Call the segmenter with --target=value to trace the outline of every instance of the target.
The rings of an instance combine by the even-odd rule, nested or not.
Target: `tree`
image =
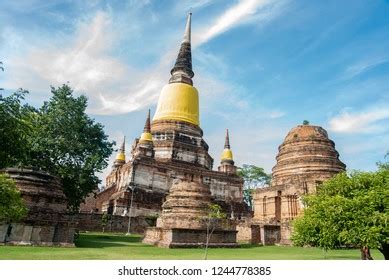
[[[38,110],[26,104],[22,104],[25,96],[28,92],[21,89],[8,97],[0,97],[0,168],[15,166],[35,166],[61,178],[65,194],[68,198],[70,210],[76,211],[80,204],[89,193],[95,189],[100,180],[94,174],[103,170],[107,165],[107,160],[112,151],[113,142],[109,142],[101,124],[97,123],[86,114],[87,100],[86,96],[73,97],[71,88],[67,84],[56,89],[51,87],[53,97]]]
[[[22,199],[19,191],[17,190],[15,182],[10,178],[4,174],[0,174],[0,223],[5,223],[7,224],[12,222],[16,222],[25,217],[27,213],[27,208],[24,203]]]
[[[369,258],[369,248],[376,248],[384,255],[385,259],[389,259],[389,170],[380,168],[377,172],[354,172],[349,176],[345,173],[339,174],[330,180],[323,183],[320,187],[315,195],[309,195],[303,198],[305,207],[303,215],[297,218],[293,223],[294,231],[292,239],[295,245],[304,246],[304,245],[317,246],[326,249],[330,249],[345,246],[360,247],[362,258]]]
[[[23,104],[25,95],[29,92],[20,88],[19,90],[7,97],[3,97],[0,93],[0,169],[2,168],[21,165],[26,162],[29,156],[29,139],[33,129],[32,120],[37,111],[27,104]]]
[[[270,184],[271,176],[268,174],[266,174],[263,168],[253,165],[249,165],[245,164],[239,168],[237,174],[244,179],[244,188],[243,193],[245,202],[246,202],[252,210],[253,204],[253,193],[256,188],[259,188],[264,186]]]
[[[307,120],[304,120],[303,123],[303,125],[309,125],[311,123]]]
[[[114,143],[108,141],[108,136],[104,134],[103,126],[92,119],[85,113],[87,106],[87,98],[83,95],[77,97],[73,97],[71,88],[67,85],[63,85],[57,88],[52,87],[51,91],[53,95],[49,101],[44,103],[43,107],[38,111],[39,116],[33,120],[33,124],[34,128],[33,133],[29,139],[30,143],[31,153],[28,164],[38,167],[60,178],[64,188],[64,192],[69,202],[69,206],[70,210],[76,211],[87,195],[95,189],[99,182],[99,178],[94,174],[103,170],[107,165],[108,158],[112,152]]]
[[[204,219],[206,226],[206,240],[205,249],[204,260],[207,260],[209,243],[212,235],[214,231],[221,221],[227,217],[226,213],[224,213],[221,206],[217,204],[211,204],[208,209],[208,211],[207,215]]]

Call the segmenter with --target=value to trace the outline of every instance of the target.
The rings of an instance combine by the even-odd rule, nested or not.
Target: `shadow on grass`
[[[137,247],[148,247],[140,242],[142,241],[142,236],[109,235],[103,234],[81,234],[75,241],[76,247],[85,248],[93,248],[116,247],[125,247],[133,245]]]
[[[246,249],[250,249],[254,248],[263,247],[262,245],[254,244],[245,243],[241,243],[238,248]]]

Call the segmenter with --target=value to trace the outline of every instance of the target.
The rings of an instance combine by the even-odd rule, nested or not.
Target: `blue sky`
[[[182,1],[35,1],[31,0],[13,1],[0,2],[0,59],[4,64],[6,71],[0,74],[0,85],[9,93],[20,87],[30,90],[28,101],[37,106],[50,96],[49,86],[69,82],[76,92],[86,94],[89,99],[89,113],[98,121],[105,125],[106,132],[114,140],[120,142],[123,135],[128,137],[127,147],[141,134],[148,107],[154,112],[161,88],[167,81],[181,40],[188,11],[193,11],[192,32],[194,84],[200,93],[200,108],[201,126],[217,167],[223,146],[225,129],[229,128],[235,160],[238,165],[245,163],[262,166],[269,172],[274,164],[277,149],[290,129],[306,120],[325,128],[335,143],[341,159],[351,169],[374,170],[378,161],[382,161],[389,145],[389,1],[344,1],[242,0],[228,1],[216,0]]]

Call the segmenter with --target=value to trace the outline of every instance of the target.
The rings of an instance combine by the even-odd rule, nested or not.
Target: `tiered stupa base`
[[[205,247],[207,238],[207,220],[209,206],[211,205],[211,193],[209,187],[201,183],[201,178],[191,182],[185,181],[175,182],[171,188],[165,202],[162,207],[163,209],[161,217],[157,221],[157,226],[148,228],[146,230],[143,243],[155,245],[161,247],[174,248],[197,247]],[[214,228],[209,240],[208,247],[237,247],[236,238],[237,231],[233,222],[225,219],[220,219],[215,223],[208,227],[208,233]]]
[[[151,228],[147,228],[143,242],[144,243],[159,246],[157,247],[174,248],[182,248],[205,247],[206,244],[207,232],[206,230],[196,229],[183,229],[181,228],[165,229],[157,227],[153,227]],[[236,230],[215,230],[212,234],[209,242],[208,247],[238,247],[238,244],[236,242]]]

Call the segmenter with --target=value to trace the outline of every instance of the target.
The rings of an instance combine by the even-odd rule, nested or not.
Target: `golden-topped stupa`
[[[194,75],[192,68],[191,45],[191,14],[189,14],[183,39],[179,53],[175,64],[171,71],[172,76],[169,81],[169,84],[164,86],[160,95],[156,112],[152,121],[167,120],[173,120],[187,122],[199,126],[199,102],[198,91],[193,85],[192,79]]]
[[[118,168],[124,164],[125,164],[126,159],[125,152],[125,136],[122,143],[122,144],[119,150],[113,165],[113,169],[117,169]]]
[[[148,114],[143,132],[140,137],[134,140],[128,162],[124,156],[124,144],[120,150],[111,172],[106,178],[106,188],[97,195],[97,201],[92,208],[102,212],[118,215],[148,216],[160,213],[162,204],[175,180],[184,180],[189,177],[194,176],[201,179],[199,183],[209,189],[212,195],[212,201],[221,205],[230,216],[238,218],[247,215],[247,207],[243,201],[243,180],[237,175],[227,133],[225,149],[218,171],[213,170],[213,159],[208,152],[209,146],[203,138],[203,133],[199,121],[199,94],[193,83],[194,73],[192,69],[191,38],[191,14],[188,15],[184,35],[177,58],[170,72],[171,76],[167,85],[162,88],[156,111],[152,120]],[[134,209],[130,210],[132,204]]]

